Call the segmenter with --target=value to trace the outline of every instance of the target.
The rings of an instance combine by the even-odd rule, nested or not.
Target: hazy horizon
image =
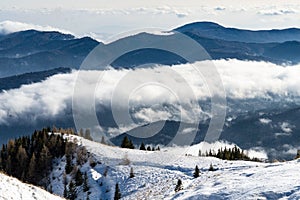
[[[170,30],[176,27],[189,23],[197,21],[209,21],[214,22],[226,27],[230,27],[255,30],[262,29],[280,29],[294,27],[300,27],[300,6],[297,1],[284,2],[280,1],[253,1],[252,2],[231,0],[225,1],[201,2],[193,0],[181,2],[182,1],[151,1],[143,2],[137,1],[113,2],[102,0],[98,1],[92,0],[84,1],[72,1],[68,0],[62,1],[52,1],[42,2],[34,0],[23,2],[12,0],[4,0],[0,2],[1,11],[0,14],[0,21],[14,21],[42,26],[49,26],[61,29],[67,30],[77,35],[93,35],[99,39],[107,38],[108,36],[138,29],[149,28],[157,28],[165,30]]]

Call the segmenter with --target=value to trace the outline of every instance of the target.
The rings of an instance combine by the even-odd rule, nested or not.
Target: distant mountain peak
[[[250,30],[234,28],[230,28],[222,26],[216,23],[212,22],[202,21],[204,22],[195,22],[181,26],[173,30],[180,32],[190,35],[195,35],[200,37],[230,41],[242,42],[251,43],[273,43],[275,42],[280,43],[288,41],[300,41],[300,29],[296,28],[281,29],[263,30]]]
[[[184,29],[189,28],[189,29],[194,28],[209,29],[224,28],[224,27],[214,22],[204,21],[200,22],[195,22],[187,24],[175,29],[175,30],[179,29],[180,30]]]

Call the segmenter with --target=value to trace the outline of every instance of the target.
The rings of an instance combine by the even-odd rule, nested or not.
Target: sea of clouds
[[[127,69],[118,70],[112,69],[101,71],[73,71],[69,74],[61,74],[55,75],[41,82],[23,86],[19,88],[0,92],[0,124],[8,124],[12,121],[17,120],[28,120],[53,118],[66,112],[72,107],[72,102],[74,91],[74,87],[80,85],[82,93],[78,94],[79,98],[82,96],[82,105],[84,106],[84,97],[88,94],[86,89],[91,87],[97,79],[97,86],[94,92],[95,105],[114,106],[129,110],[133,118],[148,123],[159,120],[165,120],[170,119],[191,122],[198,117],[209,117],[209,112],[203,110],[201,105],[197,104],[200,101],[210,100],[211,92],[206,83],[206,79],[212,79],[215,77],[204,77],[195,72],[195,68],[207,65],[209,61],[197,62],[197,65],[188,64],[176,65],[171,67],[163,66],[153,66],[153,68]],[[247,61],[233,60],[217,60],[213,62],[220,74],[211,74],[211,76],[219,76],[223,82],[223,86],[218,88],[224,87],[227,99],[243,100],[252,99],[271,99],[275,97],[283,99],[300,96],[300,65],[290,66],[282,66],[264,62]],[[126,88],[136,88],[129,93],[126,92]],[[81,73],[80,77],[86,77],[80,80],[77,79],[79,73]],[[147,80],[152,80],[145,84],[144,81],[147,75]]]

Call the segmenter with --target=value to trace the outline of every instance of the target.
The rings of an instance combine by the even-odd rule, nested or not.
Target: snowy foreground
[[[300,160],[278,163],[262,163],[243,161],[226,161],[210,157],[202,157],[196,156],[199,150],[197,146],[189,147],[185,147],[161,148],[161,151],[145,151],[125,149],[109,146],[94,142],[75,136],[69,136],[70,141],[75,138],[79,145],[85,146],[90,153],[92,158],[96,163],[94,167],[91,167],[89,162],[85,163],[80,169],[83,173],[87,172],[88,178],[89,192],[84,192],[79,187],[77,199],[104,199],[113,200],[115,189],[115,183],[119,184],[122,199],[132,200],[153,199],[157,200],[164,199],[242,199],[300,199]],[[0,199],[61,199],[39,188],[22,183],[16,179],[0,174]],[[54,193],[63,196],[64,189],[63,176],[65,165],[65,157],[56,160],[53,166],[53,170],[50,175],[51,184],[49,186]],[[174,189],[179,178],[183,183],[183,189],[175,193]],[[199,178],[193,178],[194,169],[197,164],[200,169],[201,173]],[[207,171],[211,163],[217,171]],[[131,166],[133,169],[135,177],[129,178]],[[66,178],[70,178],[69,174]]]
[[[80,142],[94,155],[98,163],[94,169],[90,169],[89,174],[89,181],[92,193],[89,199],[111,199],[114,192],[115,182],[119,182],[122,199],[300,199],[300,160],[296,160],[282,163],[262,163],[243,161],[226,161],[215,158],[194,156],[190,155],[192,148],[164,148],[159,151],[145,151],[125,149],[104,145],[86,140],[80,138]],[[179,177],[183,183],[183,190],[175,193],[174,189]],[[201,171],[200,177],[195,179],[193,176],[194,169],[197,164]],[[129,178],[130,170],[132,166],[135,176],[134,178]],[[211,163],[217,171],[207,171]],[[108,172],[106,177],[103,176],[105,170]],[[87,165],[82,170],[88,170]],[[128,159],[131,161],[128,166]]]
[[[17,200],[28,200],[32,199],[51,200],[58,200],[63,198],[51,194],[44,190],[35,186],[23,183],[18,180],[18,179],[7,176],[1,173],[0,174],[0,199],[6,200],[10,199]]]

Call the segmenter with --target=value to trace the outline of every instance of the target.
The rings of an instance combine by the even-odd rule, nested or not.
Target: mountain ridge
[[[213,22],[196,22],[176,28],[175,30],[187,35],[198,42],[208,53],[212,59],[223,59],[234,58],[242,60],[250,60],[265,61],[280,64],[284,63],[292,65],[300,62],[300,56],[296,53],[300,48],[300,29],[295,28],[279,30],[273,30],[253,31],[230,28],[226,28]],[[61,67],[66,68],[78,69],[85,58],[97,45],[106,45],[88,37],[77,38],[70,34],[66,34],[55,31],[44,31],[28,30],[8,34],[0,37],[0,77],[5,77],[25,73],[43,71]],[[169,65],[185,63],[180,57],[166,51],[160,51],[156,49],[140,49],[121,56],[112,64],[114,67],[129,68],[134,68],[139,65],[154,63]],[[147,33],[139,34],[130,36],[120,39],[125,40],[134,38],[142,42],[148,40],[154,34]],[[167,40],[173,37],[169,35],[155,35],[160,40]],[[116,41],[107,45],[111,45],[116,44]]]
[[[220,39],[230,41],[234,41],[254,43],[263,43],[282,42],[291,41],[295,40],[300,41],[300,29],[298,28],[271,29],[269,30],[251,30],[235,28],[220,26],[222,25],[212,22],[203,21],[205,22],[195,22],[184,25],[176,28],[173,30],[185,33],[187,32],[196,34],[199,36],[206,37],[214,39]]]

